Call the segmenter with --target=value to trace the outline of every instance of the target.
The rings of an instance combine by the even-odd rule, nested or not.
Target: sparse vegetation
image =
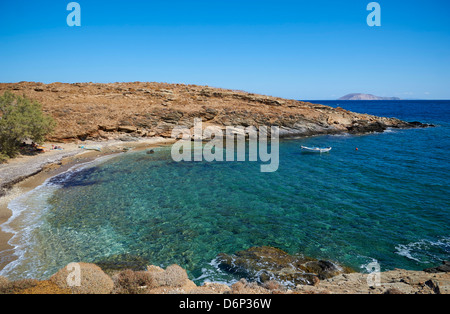
[[[145,289],[153,286],[153,280],[149,272],[143,271],[124,270],[118,274],[114,278],[115,285],[114,292],[116,294],[141,294],[145,293]]]
[[[21,144],[26,140],[30,140],[36,143],[42,143],[45,139],[46,135],[52,131],[56,124],[53,118],[43,113],[41,104],[24,96],[18,96],[8,91],[0,96],[0,163],[9,158],[15,157],[19,153]]]

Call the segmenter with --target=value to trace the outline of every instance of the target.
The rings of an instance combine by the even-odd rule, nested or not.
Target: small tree
[[[45,136],[52,131],[56,124],[53,118],[43,113],[41,104],[24,96],[17,96],[10,92],[5,92],[0,98],[0,159],[10,158],[14,157],[18,154],[21,143],[28,139],[40,144],[45,140]]]

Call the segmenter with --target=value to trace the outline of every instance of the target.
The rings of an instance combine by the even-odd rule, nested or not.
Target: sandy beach
[[[33,156],[20,156],[11,160],[7,163],[0,165],[0,226],[9,220],[12,214],[7,205],[16,198],[34,189],[42,184],[48,179],[63,172],[79,164],[91,161],[97,158],[108,155],[122,153],[132,150],[140,150],[153,148],[163,146],[172,143],[172,140],[156,137],[154,138],[144,138],[131,142],[124,142],[119,140],[97,141],[89,141],[77,143],[57,144],[58,146],[62,146],[63,150],[51,150],[52,145],[57,143],[46,143],[42,146],[48,148],[44,153]],[[14,254],[14,248],[7,243],[11,238],[13,234],[3,232],[0,227],[0,270],[15,259]]]

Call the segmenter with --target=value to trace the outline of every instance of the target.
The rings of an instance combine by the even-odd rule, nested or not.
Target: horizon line
[[[166,84],[173,85],[181,85],[202,86],[212,88],[223,89],[228,90],[239,91],[247,93],[251,93],[260,94],[259,92],[253,92],[240,89],[233,88],[219,87],[208,85],[209,84],[171,82],[153,81],[111,81],[107,82],[81,81],[76,82],[58,81],[47,82],[43,81],[28,81],[24,81],[6,82],[0,82],[0,84],[9,84],[32,83],[36,83],[48,85],[53,84],[119,84],[144,83]],[[393,100],[342,100],[338,98],[305,98],[301,99],[291,98],[283,96],[275,96],[267,94],[261,94],[261,95],[279,98],[290,99],[301,101],[347,101],[351,102],[358,101],[409,101],[413,100],[434,101],[445,101],[450,100],[450,96],[449,98],[401,98]],[[351,94],[362,94],[373,95],[375,94],[363,93],[350,93],[343,96]],[[385,97],[384,95],[379,97]]]

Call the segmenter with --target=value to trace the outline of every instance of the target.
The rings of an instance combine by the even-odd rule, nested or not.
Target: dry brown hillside
[[[259,95],[238,91],[192,85],[138,82],[101,84],[91,83],[77,83],[73,84],[59,83],[46,84],[32,82],[0,83],[0,93],[9,90],[16,94],[25,95],[42,103],[45,112],[53,116],[57,120],[58,126],[48,140],[65,142],[77,139],[106,139],[126,133],[132,136],[157,136],[170,137],[172,129],[178,125],[193,127],[194,118],[202,118],[205,125],[232,126],[281,126],[281,136],[303,136],[346,132],[355,133],[363,133],[373,131],[382,131],[388,127],[408,127],[417,126],[395,119],[382,118],[361,114],[356,114],[339,108],[335,109],[326,106],[299,101]]]

